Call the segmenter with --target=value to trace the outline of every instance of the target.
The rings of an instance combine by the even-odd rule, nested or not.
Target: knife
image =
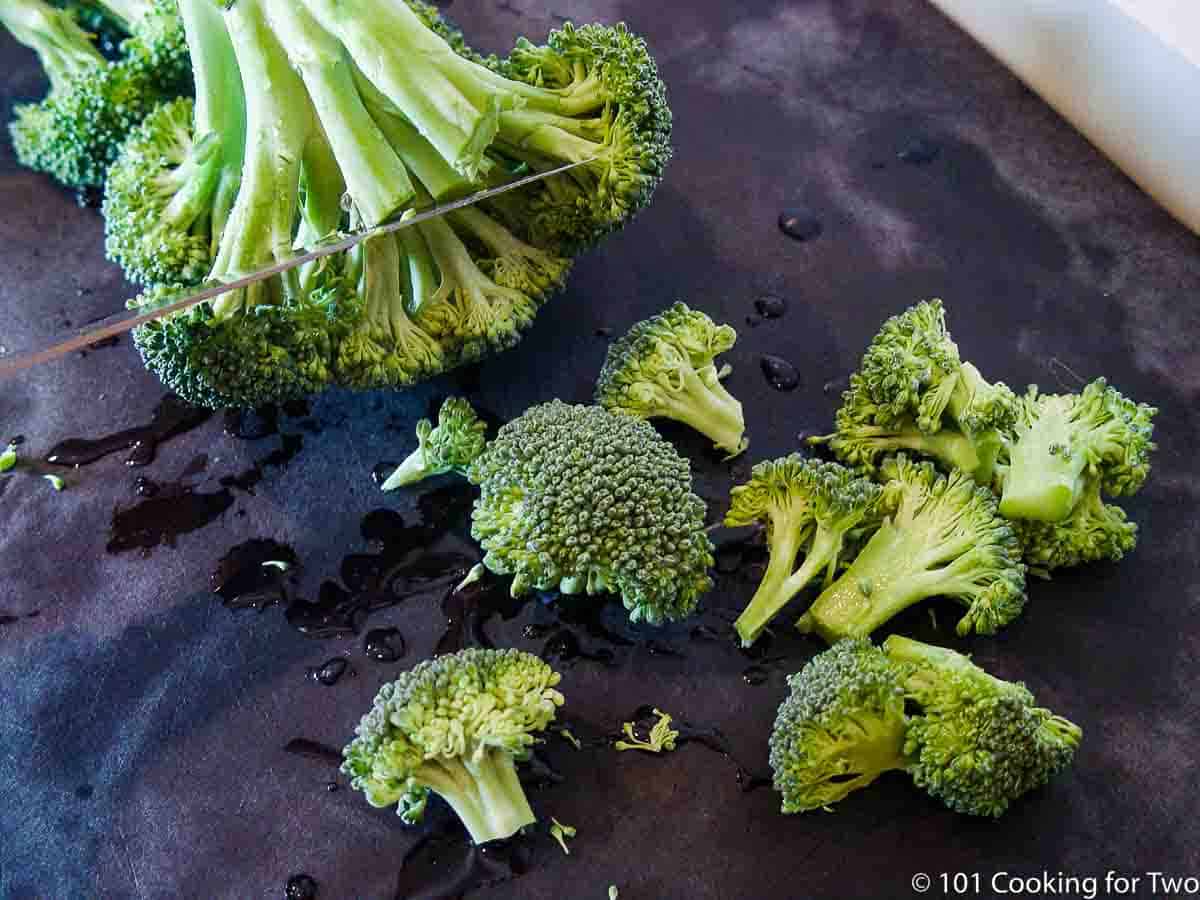
[[[58,340],[49,347],[6,358],[0,356],[0,377],[12,375],[79,350],[86,349],[92,344],[121,334],[139,326],[301,266],[318,259],[347,251],[360,243],[379,236],[393,233],[499,195],[568,171],[593,160],[586,159],[528,175],[507,183],[481,190],[461,198],[419,211],[408,211],[398,220],[350,233],[341,233],[292,256],[232,281],[206,284],[167,295],[151,304],[123,310],[80,329],[71,337]]]

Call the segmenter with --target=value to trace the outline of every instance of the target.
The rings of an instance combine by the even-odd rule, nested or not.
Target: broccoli
[[[883,652],[899,669],[904,698],[911,710],[903,747],[915,783],[959,813],[999,817],[1012,801],[1041,785],[1070,764],[1083,733],[1077,725],[1038,706],[1024,684],[1004,681],[992,676],[955,651],[892,635],[883,643]]]
[[[14,148],[21,164],[46,172],[68,186],[78,188],[101,187],[108,167],[131,131],[156,105],[191,91],[188,51],[175,0],[107,0],[93,5],[126,34],[113,61],[104,58],[70,11],[56,9],[39,0],[6,0],[0,7],[0,20],[20,42],[36,51],[50,82],[50,91],[41,102],[17,105],[11,128]]]
[[[785,458],[759,463],[753,468],[750,482],[734,488],[724,525],[734,527],[766,521],[770,559],[764,578],[749,604],[734,624],[744,646],[751,646],[770,621],[793,597],[822,572],[831,580],[844,553],[847,534],[861,527],[871,516],[881,497],[881,488],[838,464],[805,459],[796,453]],[[804,564],[795,569],[797,554],[805,552]]]
[[[0,473],[4,473],[13,469],[16,465],[18,461],[18,452],[15,444],[9,443],[6,447],[3,452],[0,452]]]
[[[612,592],[620,596],[632,621],[658,625],[688,617],[712,583],[707,571],[714,561],[713,548],[704,526],[705,503],[692,492],[690,465],[647,422],[592,406],[570,405],[557,400],[531,408],[499,429],[495,439],[483,446],[473,436],[455,445],[455,466],[482,492],[472,512],[472,534],[486,552],[482,564],[493,573],[512,576],[511,595],[518,598],[534,590],[557,590],[563,594]],[[470,421],[465,401],[455,402],[455,416],[462,422]]]
[[[373,807],[397,806],[400,817],[409,824],[421,820],[431,791],[441,796],[453,809],[476,844],[508,837],[536,820],[517,775],[515,761],[526,758],[538,732],[546,728],[565,699],[555,688],[561,677],[538,657],[516,650],[470,649],[424,661],[380,689],[372,707],[355,729],[356,738],[345,748],[342,770]]]
[[[1120,507],[1102,501],[1099,477],[1085,477],[1082,495],[1066,519],[1057,522],[1017,519],[1010,520],[1023,549],[1025,560],[1031,569],[1043,572],[1103,560],[1118,561],[1136,546],[1138,528]]]
[[[1021,403],[1014,438],[1008,448],[1009,462],[1002,475],[1001,513],[1010,518],[1053,523],[1069,518],[1084,495],[1090,481],[1095,481],[1104,493],[1115,496],[1132,495],[1142,486],[1149,472],[1149,455],[1155,448],[1152,438],[1155,408],[1128,400],[1101,377],[1086,386],[1080,394],[1056,395],[1041,394],[1033,385]]]
[[[846,639],[813,658],[800,672],[788,677],[790,693],[779,708],[770,740],[770,763],[774,773],[774,787],[782,796],[782,812],[792,813],[828,807],[888,771],[907,768],[904,750],[907,723],[903,697],[894,668],[881,651],[865,639]]]
[[[930,462],[917,463],[901,455],[884,461],[880,473],[886,481],[880,503],[887,516],[843,574],[823,592],[797,624],[801,631],[817,633],[831,643],[842,637],[865,637],[906,608],[925,598],[942,595],[954,598],[968,608],[957,626],[957,634],[991,634],[1018,616],[1024,606],[1025,567],[1021,560],[1021,548],[1012,526],[998,515],[995,495],[974,483],[965,472],[938,473]]]
[[[197,99],[160,109],[131,139],[113,171],[105,206],[108,251],[130,278],[150,287],[138,305],[161,299],[170,287],[236,279],[350,228],[366,228],[529,170],[575,158],[595,161],[507,201],[463,209],[358,247],[340,261],[319,266],[315,292],[303,272],[290,272],[254,289],[225,295],[193,315],[172,317],[138,340],[152,369],[192,403],[270,403],[336,383],[354,388],[402,387],[515,345],[546,299],[564,284],[574,252],[621,224],[648,200],[668,151],[669,117],[661,84],[643,42],[622,28],[564,26],[540,49],[524,41],[508,62],[478,57],[425,3],[242,0],[221,11],[205,0],[180,0],[195,69]],[[296,343],[318,356],[295,372]],[[262,369],[279,356],[287,363],[282,378]],[[300,336],[283,336],[294,314]],[[328,269],[341,272],[335,289]],[[386,48],[374,39],[387,32]]]
[[[1006,430],[1010,428],[1016,416],[1017,399],[1003,383],[988,383],[973,365],[962,360],[946,328],[944,308],[939,299],[923,302],[886,321],[864,355],[859,371],[853,374],[837,415],[834,434],[808,439],[815,444],[827,443],[842,462],[874,472],[880,458],[902,449],[932,457],[947,468],[958,468],[972,475],[981,484],[990,484]]]
[[[567,839],[573,839],[577,834],[577,828],[573,826],[563,824],[556,819],[552,817],[549,831],[551,836],[559,845],[565,855],[570,855],[570,850],[567,843]]]
[[[717,326],[708,316],[679,302],[662,313],[634,325],[628,333],[610,345],[597,385],[595,401],[608,410],[648,419],[661,416],[683,422],[713,440],[716,447],[732,458],[747,448],[742,406],[719,381],[729,373],[728,366],[718,371],[713,358],[733,347],[737,334],[730,325]]]
[[[382,484],[382,490],[388,491],[415,483],[433,475],[454,472],[464,475],[468,465],[483,452],[487,427],[467,401],[453,397],[447,399],[439,409],[437,427],[427,419],[420,420],[416,426],[418,446]]]
[[[618,751],[639,750],[656,754],[676,749],[679,731],[671,727],[673,719],[671,715],[653,707],[652,713],[657,719],[644,740],[636,734],[634,722],[624,722],[621,730],[628,740],[621,739],[614,742],[613,746]]]

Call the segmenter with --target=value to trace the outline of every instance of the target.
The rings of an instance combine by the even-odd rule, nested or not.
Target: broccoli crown
[[[534,819],[515,772],[514,760],[527,757],[536,735],[552,721],[565,698],[555,688],[561,676],[535,655],[515,650],[470,649],[424,661],[380,689],[370,710],[355,729],[356,738],[345,748],[342,770],[373,807],[397,805],[400,816],[409,823],[421,820],[430,790],[439,794],[453,807],[477,844],[508,836]]]
[[[611,411],[643,418],[663,417],[683,422],[711,438],[716,446],[732,456],[745,450],[744,419],[741,404],[724,389],[719,380],[725,374],[714,365],[715,356],[732,348],[737,336],[731,325],[717,325],[706,315],[678,302],[664,312],[634,325],[629,332],[610,345],[597,384],[595,402]]]
[[[1082,495],[1088,478],[1098,479],[1101,491],[1114,496],[1129,495],[1139,490],[1149,473],[1155,408],[1129,400],[1100,377],[1086,386],[1080,394],[1056,395],[1040,394],[1036,386],[1031,386],[1020,407],[1021,412],[1009,450],[1010,463],[1004,475],[1001,511],[1008,517],[1052,522],[1066,520]]]
[[[553,402],[534,407],[504,426],[468,470],[468,478],[482,489],[474,510],[472,532],[486,552],[484,563],[494,572],[513,575],[513,596],[535,589],[558,589],[564,593],[611,591],[621,596],[632,621],[662,622],[681,619],[693,612],[700,596],[712,586],[706,569],[713,563],[712,547],[704,528],[705,505],[691,490],[690,465],[645,422],[593,407]]]
[[[17,106],[11,130],[16,155],[22,164],[47,173],[68,186],[80,188],[102,186],[108,168],[128,135],[156,105],[191,91],[190,63],[184,31],[175,0],[154,0],[136,6],[138,15],[131,21],[121,21],[131,35],[121,42],[117,59],[111,62],[101,60],[66,74],[53,62],[52,91],[42,102]],[[22,7],[32,0],[18,0]]]
[[[826,807],[876,779],[883,772],[907,767],[904,753],[906,725],[903,694],[893,667],[881,651],[865,639],[842,640],[812,659],[801,671],[788,679],[790,693],[779,708],[770,740],[770,761],[774,774],[774,788],[782,794],[782,812],[793,813]]]
[[[917,784],[958,812],[999,817],[1014,799],[1043,784],[1070,764],[1083,732],[1075,724],[1038,706],[1024,684],[1007,682],[990,675],[959,653],[893,635],[884,642],[883,653],[901,667],[904,695],[912,710],[903,749],[910,760],[908,770]]]
[[[382,489],[386,491],[417,482],[433,475],[451,472],[465,473],[470,463],[483,452],[486,441],[486,424],[478,416],[467,400],[452,397],[445,400],[439,411],[437,427],[427,419],[419,420],[416,429],[419,447],[383,482]]]
[[[871,521],[883,492],[879,486],[836,463],[817,461],[795,455],[755,465],[750,482],[733,488],[725,524],[733,528],[765,520],[771,557],[759,589],[734,625],[745,646],[751,645],[776,614],[823,570],[830,581],[843,557],[848,535],[855,530],[879,524]],[[794,571],[795,560],[799,552],[805,553],[804,563]]]
[[[1010,520],[1023,548],[1025,560],[1030,567],[1048,571],[1103,560],[1119,561],[1136,546],[1138,529],[1136,523],[1129,521],[1124,510],[1117,506],[1103,502],[1097,478],[1088,478],[1081,497],[1067,518],[1058,522],[1017,519]]]
[[[900,611],[925,598],[942,595],[959,600],[968,610],[957,626],[958,633],[990,634],[1019,615],[1024,606],[1025,567],[1020,560],[1021,548],[1012,526],[998,514],[995,495],[976,484],[963,472],[940,475],[930,463],[915,463],[902,454],[886,461],[881,468],[886,481],[880,505],[891,514],[841,576],[823,592],[798,625],[804,631],[816,631],[828,640],[868,635]]]

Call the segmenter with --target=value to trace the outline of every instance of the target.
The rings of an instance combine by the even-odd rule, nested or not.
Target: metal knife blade
[[[420,211],[406,213],[401,219],[348,234],[342,234],[284,260],[232,281],[206,284],[165,296],[153,304],[119,311],[43,349],[0,359],[0,379],[61,357],[95,343],[131,330],[138,326],[285,272],[321,258],[343,252],[366,240],[398,231],[570,170],[591,161],[583,160],[525,176],[505,184],[481,190],[461,198]]]

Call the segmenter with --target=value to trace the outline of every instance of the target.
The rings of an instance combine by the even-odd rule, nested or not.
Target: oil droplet
[[[401,632],[396,627],[374,628],[366,634],[364,640],[364,653],[370,658],[382,663],[390,663],[398,661],[406,653],[406,646]]]
[[[798,241],[804,242],[815,239],[823,233],[823,227],[818,219],[810,213],[802,210],[794,209],[787,209],[780,213],[778,220],[778,226],[784,234]]]
[[[285,894],[286,900],[316,900],[319,893],[319,885],[311,876],[303,873],[291,876],[286,883]]]
[[[938,158],[942,149],[939,144],[926,138],[920,137],[909,142],[897,155],[900,160],[906,163],[914,165],[928,165]]]
[[[307,674],[310,679],[325,686],[334,686],[348,670],[352,671],[349,662],[345,658],[336,657],[327,661],[318,667],[311,667],[307,670]]]
[[[758,298],[755,302],[755,307],[758,314],[765,319],[781,318],[787,311],[787,303],[785,299],[773,294],[768,294]]]
[[[761,368],[770,385],[775,389],[781,391],[792,391],[798,387],[800,380],[799,375],[794,366],[780,357],[772,355],[764,355],[760,362]]]

